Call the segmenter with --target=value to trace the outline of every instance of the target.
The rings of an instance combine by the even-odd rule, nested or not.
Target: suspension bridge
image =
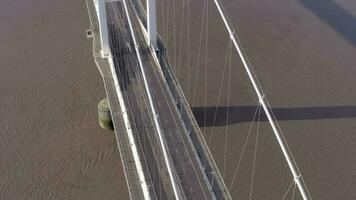
[[[91,27],[87,32],[89,37],[93,37],[93,51],[95,60],[103,79],[109,103],[117,141],[121,156],[129,192],[131,199],[232,199],[230,192],[231,187],[227,186],[224,180],[226,156],[226,151],[224,157],[224,171],[221,173],[210,151],[187,100],[171,67],[171,60],[167,52],[164,39],[157,34],[157,6],[155,0],[147,0],[145,9],[140,0],[86,0],[91,23]],[[293,191],[293,197],[297,187],[302,199],[309,200],[311,197],[301,174],[259,82],[238,38],[237,33],[231,24],[221,2],[216,0],[211,3],[219,13],[220,21],[224,26],[229,37],[225,64],[230,63],[228,74],[230,80],[231,56],[238,56],[241,60],[245,70],[256,94],[258,103],[252,121],[259,123],[263,112],[274,133],[285,160],[288,165],[293,180],[286,193],[282,198],[284,199],[287,193]],[[206,2],[204,17],[208,17],[208,7]],[[216,120],[216,114],[213,119],[213,126]],[[251,188],[250,199],[252,194]]]

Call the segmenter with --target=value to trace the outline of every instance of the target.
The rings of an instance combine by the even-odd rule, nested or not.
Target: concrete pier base
[[[99,123],[101,128],[110,130],[114,130],[113,124],[110,111],[110,106],[107,98],[105,98],[101,100],[98,105],[98,113]]]

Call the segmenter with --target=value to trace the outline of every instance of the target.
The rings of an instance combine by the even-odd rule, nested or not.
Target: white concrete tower
[[[156,14],[156,0],[147,0],[147,20],[148,42],[150,45],[151,46],[155,48],[157,47],[157,33]]]
[[[109,43],[108,30],[106,14],[106,7],[105,9],[106,4],[106,0],[97,0],[95,1],[94,1],[96,8],[98,17],[99,25],[100,37],[102,49],[101,52],[103,58],[107,58],[110,54],[110,47]]]

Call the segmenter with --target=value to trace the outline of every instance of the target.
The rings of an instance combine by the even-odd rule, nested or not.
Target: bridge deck
[[[122,2],[112,2],[107,4],[107,10],[110,44],[117,75],[121,86],[133,131],[136,136],[136,140],[140,143],[142,152],[145,157],[145,163],[150,175],[148,182],[152,182],[155,193],[155,198],[162,199],[172,199],[173,192],[169,184],[168,174],[164,163],[163,158],[148,102],[148,96],[145,91],[143,79],[137,59],[126,16],[124,11]],[[146,44],[145,39],[137,19],[133,17],[134,23],[134,30],[138,40],[148,82],[150,86],[160,122],[173,164],[174,164],[176,175],[181,185],[181,191],[187,199],[209,199],[210,195],[195,157],[186,137],[184,127],[179,118],[179,115],[171,99],[170,94],[165,84],[164,79],[149,49]]]
[[[94,33],[93,42],[93,50],[95,61],[100,72],[102,76],[107,96],[111,106],[111,112],[115,129],[115,133],[116,135],[122,162],[123,165],[129,192],[131,199],[139,200],[144,198],[139,179],[135,166],[133,155],[131,151],[130,144],[128,137],[126,133],[125,126],[119,101],[118,96],[116,92],[114,77],[111,71],[108,59],[103,59],[101,56],[101,50],[100,37],[99,24],[96,13],[93,1],[91,0],[87,0],[87,7],[91,25],[91,29]]]

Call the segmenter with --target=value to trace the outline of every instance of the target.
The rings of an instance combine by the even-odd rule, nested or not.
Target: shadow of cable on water
[[[193,107],[192,110],[195,117],[200,127],[222,126],[246,122],[251,122],[253,118],[254,114],[256,110],[256,106],[232,106],[228,107]],[[297,120],[311,120],[326,119],[349,118],[356,118],[356,106],[336,106],[332,107],[311,107],[289,108],[274,108],[272,109],[278,121]],[[267,117],[265,116],[264,112],[262,112],[260,121],[267,121]],[[213,122],[215,117],[215,123]]]
[[[331,0],[297,0],[304,6],[322,20],[324,21],[339,33],[347,40],[354,45],[356,45],[356,18],[336,3]]]

